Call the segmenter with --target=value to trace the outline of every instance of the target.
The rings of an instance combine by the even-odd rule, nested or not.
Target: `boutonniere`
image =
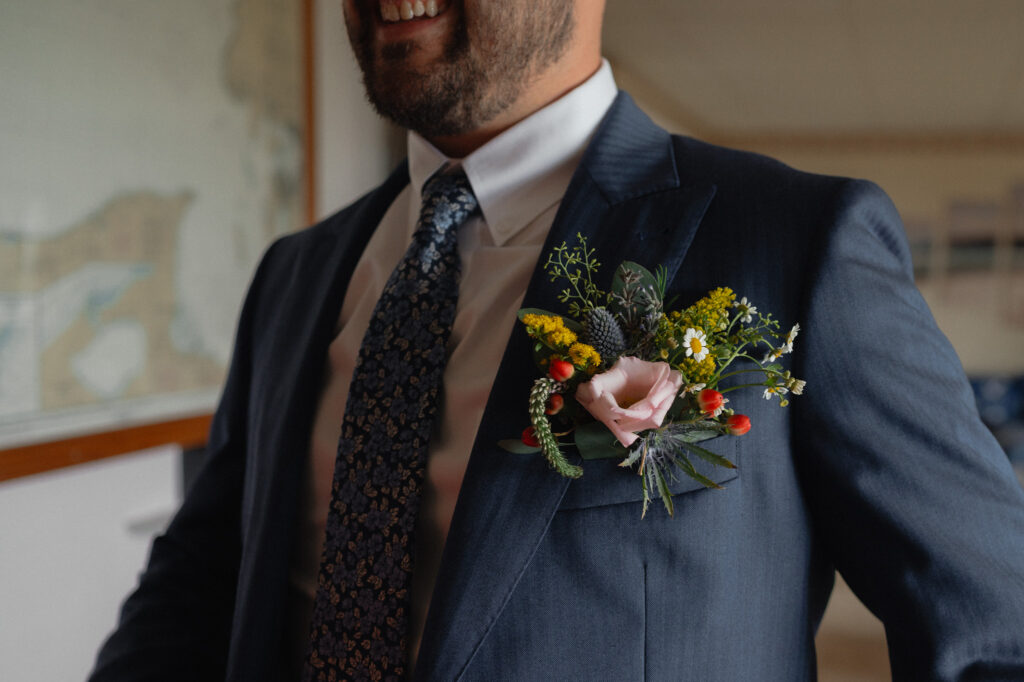
[[[674,507],[668,482],[683,474],[710,488],[721,487],[694,468],[691,456],[720,467],[736,468],[732,462],[697,443],[722,435],[741,436],[751,430],[750,418],[733,410],[727,394],[743,389],[761,389],[763,398],[788,405],[787,394],[800,395],[806,385],[783,368],[781,357],[792,352],[799,324],[783,334],[779,323],[744,297],[738,300],[731,288],[718,287],[685,309],[666,309],[667,272],[660,267],[652,273],[637,263],[623,261],[615,272],[610,291],[601,291],[595,282],[600,265],[582,235],[571,249],[565,242],[550,254],[544,269],[553,281],[567,282],[558,299],[568,307],[565,315],[525,307],[517,314],[533,342],[534,361],[544,375],[535,380],[528,401],[529,424],[518,440],[502,440],[498,445],[517,453],[541,452],[555,471],[568,478],[580,478],[584,469],[567,461],[561,447],[575,445],[584,460],[619,458],[620,466],[636,468],[643,490],[643,515],[656,492],[672,516]],[[744,360],[744,368],[731,367]]]

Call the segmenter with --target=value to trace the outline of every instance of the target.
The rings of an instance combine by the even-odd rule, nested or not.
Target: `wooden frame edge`
[[[206,443],[212,415],[204,415],[142,425],[128,428],[36,444],[0,451],[0,482],[53,470],[171,443],[180,444],[184,448],[199,447]]]
[[[311,225],[317,219],[316,163],[316,122],[315,53],[316,42],[315,21],[315,7],[314,0],[302,0],[302,21],[301,32],[303,40],[303,101],[305,121],[304,141],[306,193],[306,222]]]

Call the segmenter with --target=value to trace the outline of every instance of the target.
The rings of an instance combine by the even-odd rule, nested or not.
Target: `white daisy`
[[[703,332],[693,328],[688,328],[684,335],[683,343],[687,357],[692,357],[695,361],[699,362],[706,358],[709,352],[706,340],[706,336]]]
[[[686,386],[682,394],[693,394],[697,393],[702,390],[706,387],[706,383],[697,383]]]
[[[791,353],[793,350],[793,343],[800,330],[799,324],[795,324],[787,335],[786,341],[782,349],[782,353]]]
[[[733,306],[739,308],[741,313],[740,321],[747,324],[751,323],[753,314],[757,313],[757,309],[744,295],[741,300],[733,303]]]
[[[763,396],[764,400],[770,400],[775,395],[781,396],[787,393],[787,389],[782,386],[770,386],[765,389]]]

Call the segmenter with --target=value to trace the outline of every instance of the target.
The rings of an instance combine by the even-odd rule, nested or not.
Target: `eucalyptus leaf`
[[[684,432],[676,436],[677,439],[689,444],[696,443],[715,438],[723,434],[719,431],[717,431],[698,429]]]
[[[723,435],[723,431],[719,423],[711,420],[702,420],[691,423],[685,424],[672,424],[664,428],[665,434],[675,440],[687,443],[696,443]]]
[[[542,451],[539,447],[527,445],[520,440],[512,439],[499,440],[497,445],[507,451],[517,454],[532,454]]]
[[[583,425],[576,428],[574,434],[575,445],[584,460],[590,460],[614,458],[623,458],[627,456],[627,450],[620,444],[612,433],[602,423],[594,421]]]
[[[611,295],[609,299],[609,310],[620,317],[631,318],[635,316],[637,312],[638,302],[628,307],[622,304],[622,300],[635,300],[638,291],[649,288],[658,298],[659,308],[662,302],[660,298],[662,291],[658,279],[649,271],[641,265],[630,261],[624,261],[618,268],[613,278]],[[630,279],[636,280],[627,284],[626,280],[627,272],[631,275]]]
[[[639,277],[639,281],[634,286],[641,288],[651,286],[656,292],[660,291],[658,279],[648,270],[643,266],[637,263],[630,261],[623,261],[616,271],[613,279],[612,288],[613,292],[621,294],[623,289],[626,285],[622,277],[626,271],[631,271]]]

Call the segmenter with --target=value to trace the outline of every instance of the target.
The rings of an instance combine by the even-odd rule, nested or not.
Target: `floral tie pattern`
[[[424,186],[419,220],[409,249],[388,280],[374,310],[359,353],[347,401],[338,448],[325,541],[312,620],[311,648],[304,674],[305,681],[401,679],[405,674],[413,535],[430,435],[434,426],[446,357],[446,346],[455,314],[460,267],[457,246],[457,227],[476,210],[477,203],[464,174],[436,174]]]

